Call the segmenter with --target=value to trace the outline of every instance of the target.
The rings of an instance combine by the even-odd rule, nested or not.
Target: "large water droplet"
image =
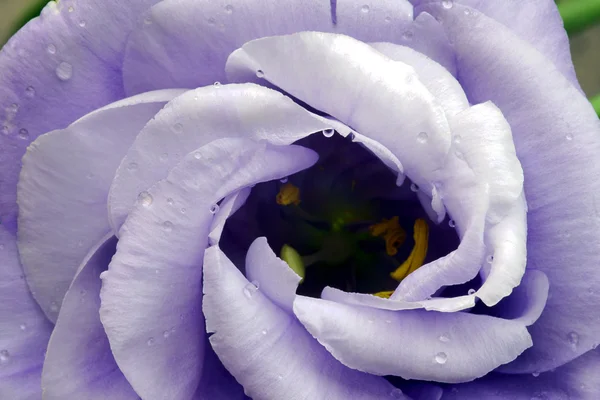
[[[248,298],[249,299],[251,299],[256,291],[258,291],[258,285],[255,285],[253,281],[252,283],[249,283],[244,286],[243,291],[244,296]]]
[[[490,264],[493,263],[493,258],[494,260],[493,254],[492,256],[491,254],[486,257],[486,262]]]
[[[444,365],[447,361],[448,358],[446,353],[442,352],[440,352],[435,355],[434,359],[437,364]]]
[[[213,86],[216,87],[220,87],[221,85],[222,84],[218,81],[217,81],[213,83]]]
[[[10,359],[10,352],[9,354],[8,350],[1,350],[0,353],[0,363],[7,363]]]
[[[138,196],[138,201],[145,207],[149,207],[152,205],[153,201],[153,197],[149,192],[145,191],[142,191]]]
[[[78,23],[79,26],[83,28],[84,27],[86,26],[86,21],[84,20],[80,20]]]
[[[27,129],[23,128],[19,130],[18,137],[23,140],[28,140],[29,138],[29,133]]]
[[[442,6],[446,9],[451,9],[453,6],[453,1],[451,0],[443,0],[442,2]]]
[[[334,134],[335,133],[334,129],[328,128],[330,129],[327,129],[323,130],[323,135],[327,138],[331,138]]]
[[[259,78],[264,78],[265,74],[263,73],[265,72],[260,69],[256,71],[256,76]]]
[[[471,289],[468,290],[468,295],[474,295],[476,292],[476,290],[471,288]]]
[[[62,62],[57,66],[56,71],[56,75],[59,79],[63,81],[67,81],[71,79],[73,73],[73,69],[72,65],[66,62]]]
[[[419,143],[426,143],[428,140],[428,134],[425,132],[421,132],[417,135],[417,139]]]

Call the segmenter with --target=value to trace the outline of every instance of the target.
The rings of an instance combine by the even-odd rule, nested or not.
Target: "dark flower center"
[[[430,220],[417,197],[418,188],[407,180],[401,187],[397,186],[395,174],[368,150],[346,138],[328,133],[312,135],[296,143],[319,152],[319,162],[310,168],[280,181],[263,183],[255,186],[245,205],[227,221],[221,243],[223,249],[238,266],[243,265],[244,255],[252,241],[259,236],[266,236],[272,249],[304,278],[298,290],[299,294],[318,297],[325,286],[329,286],[350,292],[368,293],[389,296],[401,280],[424,264],[447,254],[458,246],[458,238],[454,229],[448,222],[437,225]]]

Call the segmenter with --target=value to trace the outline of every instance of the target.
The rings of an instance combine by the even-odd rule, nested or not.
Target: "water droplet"
[[[280,182],[284,184],[288,182],[288,177],[285,177],[281,179]]]
[[[167,200],[167,204],[172,206],[174,203],[174,199],[172,198],[168,198]]]
[[[571,331],[573,332],[569,332],[567,336],[568,341],[571,345],[573,349],[576,349],[579,343],[579,337],[578,333]]]
[[[361,11],[364,13],[368,13],[370,10],[370,9],[369,5],[364,5],[361,7]]]
[[[10,128],[6,125],[3,126],[1,131],[3,135],[9,135],[10,131]]]
[[[186,208],[181,208],[180,210],[181,214],[185,214],[186,212]]]
[[[138,165],[138,164],[134,162],[130,162],[127,167],[127,170],[132,171],[137,171],[139,166]]]
[[[566,140],[570,141],[573,140],[573,135],[570,133],[569,133],[565,136]]]
[[[410,188],[411,191],[414,192],[418,192],[419,190],[419,186],[414,183],[411,183]]]
[[[454,228],[456,225],[455,221],[452,219],[450,219],[448,223],[451,228]]]
[[[471,288],[471,289],[468,290],[468,295],[474,295],[476,292],[476,290]]]
[[[148,342],[146,342],[148,346],[152,346],[155,342],[155,339],[152,337],[151,337],[146,341]]]
[[[244,296],[248,298],[248,299],[252,298],[255,292],[258,291],[258,286],[253,283],[249,283],[244,286],[243,291]]]
[[[453,6],[453,1],[451,0],[443,0],[442,2],[442,6],[446,9],[451,9]]]
[[[387,17],[386,16],[384,20],[386,23],[390,23],[392,19],[390,19],[392,18],[388,16]]]
[[[541,372],[536,372],[538,371],[532,373],[533,378],[534,377],[539,377],[540,373]]]
[[[403,31],[402,37],[403,39],[408,41],[413,39],[412,38],[414,37],[414,33],[412,31],[408,30],[404,32]]]
[[[323,135],[327,138],[331,138],[334,134],[335,133],[334,129],[328,128],[330,129],[326,129],[322,131]]]
[[[23,128],[19,130],[18,137],[23,140],[28,140],[29,138],[29,133],[27,129]]]
[[[486,262],[490,264],[493,263],[494,256],[490,254],[490,256],[489,254],[486,258]]]
[[[441,334],[438,339],[439,339],[440,342],[444,343],[448,343],[450,340],[450,338],[448,334]]]
[[[229,4],[225,6],[225,12],[229,14],[232,14],[234,10],[234,7],[230,4]]]
[[[202,158],[202,154],[198,152],[194,154],[194,158],[198,160],[200,160]]]
[[[469,9],[465,9],[464,12],[465,15],[470,16],[471,14],[471,10]]]
[[[169,156],[169,154],[167,153],[163,153],[159,156],[159,160],[162,162],[166,162],[168,160]]]
[[[74,11],[74,7],[73,6],[69,6],[68,8],[68,12],[71,13]]]
[[[217,22],[216,21],[214,17],[209,17],[208,20],[207,19],[209,25],[213,25]]]
[[[59,309],[57,304],[56,302],[52,302],[50,307],[50,311],[53,313],[57,313]]]
[[[10,352],[9,354],[8,350],[3,350],[1,351],[0,352],[0,362],[3,363],[7,363],[10,359]]]
[[[18,112],[19,106],[18,104],[14,103],[7,107],[6,109],[7,113],[14,114],[16,114]]]
[[[426,143],[428,139],[428,134],[425,132],[420,132],[417,136],[417,140],[421,143]]]
[[[264,78],[265,74],[264,75],[264,71],[263,71],[259,69],[259,70],[256,71],[256,76],[259,78]]]
[[[218,87],[222,86],[221,85],[221,83],[219,81],[215,81],[217,82],[214,82],[213,86]]]
[[[442,352],[440,352],[435,355],[434,359],[437,364],[444,365],[447,361],[447,357],[446,353]]]
[[[171,232],[173,229],[173,223],[169,221],[164,221],[162,225],[164,230],[167,232]]]
[[[263,331],[262,329],[262,334],[265,335],[267,335],[268,332],[265,328]]]
[[[153,201],[153,197],[149,192],[145,191],[142,191],[138,196],[138,201],[145,207],[149,207],[152,205]]]
[[[163,337],[166,339],[170,336],[171,332],[169,330],[165,330],[163,333]]]
[[[83,28],[84,27],[86,26],[86,21],[82,20],[80,20],[78,24],[79,26]]]
[[[173,131],[178,134],[182,132],[183,130],[183,125],[181,123],[177,123],[173,125]]]
[[[36,92],[34,87],[32,86],[28,86],[25,91],[25,93],[26,97],[31,98],[35,97]]]
[[[71,79],[73,73],[73,69],[72,65],[66,62],[61,62],[57,67],[55,73],[56,71],[56,75],[59,79],[63,81],[67,81]]]
[[[217,204],[213,204],[210,208],[210,210],[209,210],[211,214],[215,214],[220,210],[220,206]]]
[[[47,47],[47,52],[50,54],[55,54],[57,50],[55,45],[53,44],[49,44]]]
[[[453,138],[453,143],[455,144],[459,144],[461,143],[462,137],[459,135],[455,135]]]

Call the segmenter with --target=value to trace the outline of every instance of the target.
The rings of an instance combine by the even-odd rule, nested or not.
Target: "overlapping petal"
[[[525,191],[529,208],[528,219],[528,268],[543,270],[551,283],[549,298],[544,313],[530,329],[535,345],[518,359],[510,369],[515,372],[531,372],[547,370],[563,364],[588,351],[597,342],[600,329],[599,303],[600,299],[600,283],[597,272],[597,257],[600,241],[597,194],[600,190],[600,165],[596,162],[600,147],[600,123],[594,111],[584,96],[543,55],[504,26],[480,13],[474,14],[471,9],[455,4],[451,9],[431,6],[426,9],[444,20],[444,26],[453,42],[458,56],[461,82],[471,101],[480,102],[491,100],[500,108],[512,128],[515,147],[525,175]]]
[[[118,365],[138,394],[145,399],[188,399],[195,393],[202,373],[204,322],[201,312],[203,254],[208,244],[208,236],[218,203],[226,196],[244,187],[290,175],[314,164],[318,158],[312,150],[296,146],[276,146],[240,139],[221,139],[210,143],[185,156],[169,175],[142,195],[120,231],[120,238],[115,255],[108,270],[102,276],[101,306],[100,315]]]
[[[20,168],[20,160],[30,142],[42,134],[55,129],[63,128],[87,113],[124,97],[120,68],[126,39],[133,26],[136,17],[157,0],[122,1],[78,0],[63,0],[59,2],[50,1],[40,16],[30,22],[13,37],[0,53],[0,144],[3,150],[0,154],[0,217],[12,232],[16,230],[16,185]]]
[[[88,114],[65,129],[54,131],[40,137],[30,146],[24,158],[18,188],[19,219],[18,232],[18,244],[24,272],[36,299],[48,317],[54,322],[57,318],[61,303],[78,267],[86,254],[101,238],[111,230],[107,216],[106,203],[113,176],[123,157],[141,129],[165,104],[182,91],[179,90],[166,90],[147,93],[117,102]]]
[[[61,311],[49,343],[42,376],[43,400],[79,399],[94,400],[110,399],[129,400],[139,399],[119,369],[112,355],[111,349],[99,316],[101,282],[99,278],[100,274],[107,269],[111,258],[115,254],[117,240],[111,234],[92,248],[80,267],[65,297]]]
[[[224,85],[203,87],[186,93],[170,102],[140,133],[122,161],[117,171],[109,193],[109,217],[115,233],[119,230],[139,194],[157,181],[166,177],[168,173],[181,159],[184,155],[216,139],[227,137],[237,137],[268,141],[274,144],[289,144],[312,133],[330,128],[330,124],[318,119],[288,98],[275,91],[252,84]]]
[[[269,297],[246,279],[216,245],[207,250],[205,255],[204,300],[203,308],[207,321],[207,331],[212,334],[210,341],[217,354],[225,366],[244,387],[247,394],[254,398],[268,400],[289,399],[342,400],[349,399],[408,399],[401,392],[382,378],[362,373],[346,367],[333,358],[304,328],[295,318],[272,302]],[[275,270],[286,266],[273,261],[274,254],[263,253],[264,261],[251,256],[249,262],[264,262],[266,267]],[[274,281],[256,281],[259,287],[265,284],[273,288]],[[286,296],[294,295],[288,292]]]
[[[39,400],[41,393],[41,374],[46,346],[52,330],[52,324],[47,320],[32,296],[23,275],[19,261],[16,239],[5,227],[0,226],[0,398],[19,400]]]

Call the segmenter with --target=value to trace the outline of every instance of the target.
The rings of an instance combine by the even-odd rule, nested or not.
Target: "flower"
[[[0,52],[1,149],[0,158],[0,397],[10,399],[244,399],[386,399],[597,398],[599,310],[598,249],[599,122],[575,79],[566,37],[553,1],[508,2],[440,1],[216,1],[181,0],[109,2],[65,1],[49,3],[40,17],[23,28]]]

